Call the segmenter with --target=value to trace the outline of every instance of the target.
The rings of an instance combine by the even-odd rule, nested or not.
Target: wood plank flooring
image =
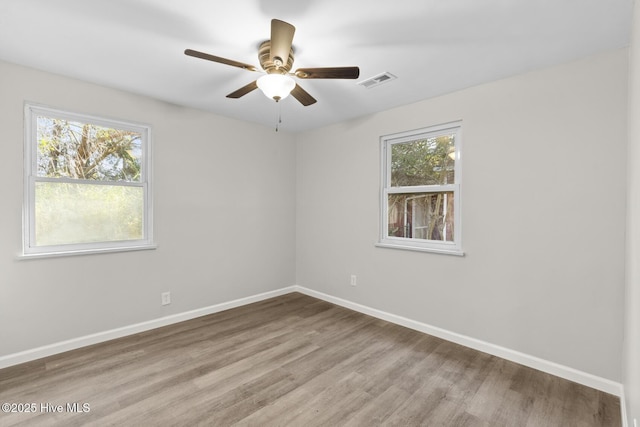
[[[0,413],[0,426],[230,426],[519,426],[621,426],[619,398],[575,383],[294,292],[284,296],[0,370],[0,403],[36,403],[35,413]],[[78,404],[71,413],[66,404]],[[62,404],[62,413],[51,411]]]

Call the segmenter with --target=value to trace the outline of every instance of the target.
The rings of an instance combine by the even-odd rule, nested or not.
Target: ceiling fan
[[[348,67],[301,68],[291,72],[294,60],[294,53],[292,45],[295,27],[288,23],[274,18],[271,22],[271,39],[261,43],[258,53],[258,58],[261,66],[266,74],[243,87],[227,95],[227,98],[239,98],[258,88],[260,88],[266,96],[273,99],[277,102],[291,94],[296,99],[304,106],[312,105],[317,102],[312,96],[293,80],[292,76],[301,79],[357,79],[359,75],[359,68],[354,66]],[[252,65],[189,49],[183,51],[186,55],[236,67],[254,72],[261,72],[258,68]]]

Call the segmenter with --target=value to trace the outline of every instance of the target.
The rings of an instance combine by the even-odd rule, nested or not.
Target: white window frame
[[[404,132],[380,136],[381,156],[380,228],[380,238],[376,246],[389,248],[411,250],[463,256],[462,245],[461,204],[461,187],[462,167],[461,158],[462,136],[462,121],[457,121]],[[454,241],[450,242],[411,238],[388,236],[388,195],[396,193],[437,193],[445,192],[453,192],[454,202]],[[405,143],[416,140],[451,134],[455,134],[455,164],[454,169],[455,183],[443,185],[430,185],[391,187],[391,145],[399,143]]]
[[[32,258],[112,252],[143,250],[157,248],[153,241],[153,223],[151,143],[151,131],[150,126],[141,124],[110,119],[62,110],[30,103],[25,103],[24,199],[23,204],[23,250],[22,257]],[[35,188],[36,182],[67,182],[96,185],[123,185],[143,188],[143,238],[134,240],[65,244],[42,246],[35,245]],[[37,116],[43,116],[98,125],[103,127],[114,128],[138,132],[142,135],[141,140],[142,152],[140,182],[118,182],[82,180],[62,178],[37,177]]]

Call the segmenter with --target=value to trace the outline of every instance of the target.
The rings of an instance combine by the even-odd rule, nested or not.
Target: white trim
[[[126,252],[135,251],[154,250],[158,248],[159,245],[151,244],[149,245],[116,246],[112,247],[99,249],[73,250],[74,251],[56,252],[32,253],[25,254],[21,253],[16,256],[16,260],[22,260],[48,258],[71,256],[75,256],[97,254],[107,253]]]
[[[26,101],[24,105],[24,165],[23,218],[23,241],[22,256],[42,257],[70,255],[146,249],[155,249],[153,230],[153,194],[152,183],[153,179],[151,125],[116,119],[105,118],[62,110]],[[37,182],[70,183],[83,185],[99,185],[119,187],[136,187],[142,189],[143,199],[143,211],[142,238],[120,242],[114,241],[61,244],[45,246],[37,246],[35,239],[35,185]],[[141,162],[140,181],[132,182],[83,180],[77,179],[39,177],[37,173],[37,119],[38,115],[94,124],[99,126],[139,132],[141,140]]]
[[[523,365],[599,390],[619,397],[623,396],[623,387],[620,383],[600,377],[566,366],[562,365],[487,342],[410,319],[359,304],[296,285],[296,291],[343,307],[428,334]]]
[[[380,136],[380,199],[379,246],[384,247],[406,249],[415,248],[419,251],[458,255],[462,255],[462,213],[461,193],[462,171],[461,153],[462,149],[462,119],[451,122],[398,133]],[[388,236],[388,200],[389,194],[419,193],[439,193],[442,192],[452,192],[454,200],[454,242],[445,242],[412,238],[396,238]],[[399,144],[413,141],[424,137],[428,138],[451,134],[455,133],[455,161],[454,166],[455,182],[451,184],[407,186],[391,187],[391,156],[390,147],[394,144]]]
[[[392,141],[395,143],[409,142],[415,139],[415,135],[418,134],[427,132],[432,133],[436,136],[440,136],[448,134],[450,130],[461,128],[462,118],[445,123],[433,125],[421,128],[391,134],[383,135],[382,138]]]
[[[622,387],[620,396],[620,405],[621,413],[622,427],[629,427],[629,421],[627,417],[626,408],[626,399],[624,389],[624,387]]]
[[[465,254],[463,251],[455,250],[440,249],[427,247],[412,246],[400,244],[388,243],[377,243],[373,246],[384,248],[396,249],[405,250],[443,254],[447,255],[464,256]]]
[[[294,292],[296,288],[292,286],[210,306],[139,323],[64,341],[0,357],[0,369],[71,350],[150,330],[226,310]]]

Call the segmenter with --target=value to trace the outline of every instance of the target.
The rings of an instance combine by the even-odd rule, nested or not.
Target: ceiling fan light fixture
[[[287,97],[295,87],[296,85],[295,81],[289,76],[281,74],[268,74],[261,77],[257,80],[257,85],[268,98],[278,101]]]

